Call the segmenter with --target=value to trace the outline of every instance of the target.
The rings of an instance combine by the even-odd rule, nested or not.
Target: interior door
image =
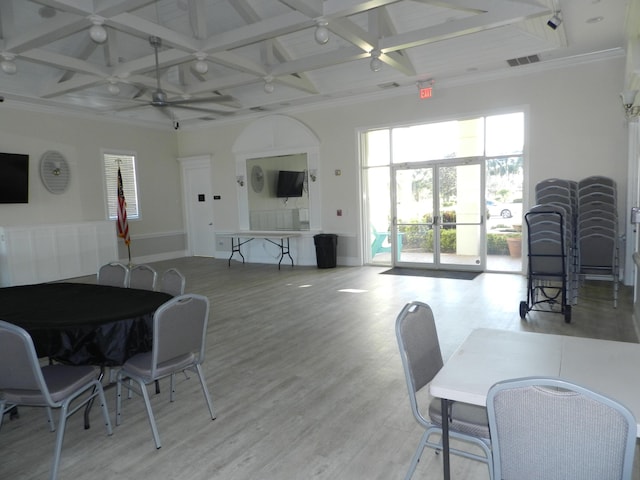
[[[395,180],[393,184],[394,212],[393,239],[398,243],[394,251],[394,265],[446,269],[482,270],[485,264],[483,228],[484,215],[483,202],[483,171],[481,159],[467,159],[462,161],[427,164],[407,164],[393,168]]]
[[[189,251],[192,256],[200,256],[215,257],[215,243],[213,209],[213,198],[211,182],[211,167],[209,157],[203,158],[199,157],[194,159],[181,159],[185,210]]]

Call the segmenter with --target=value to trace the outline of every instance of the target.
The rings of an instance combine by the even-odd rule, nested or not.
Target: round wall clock
[[[258,193],[262,191],[264,186],[264,173],[262,168],[258,165],[254,165],[251,170],[251,183],[253,191]]]
[[[67,162],[63,155],[56,151],[47,151],[42,156],[40,162],[40,174],[42,182],[49,192],[56,194],[60,194],[66,191],[70,178],[70,170]]]

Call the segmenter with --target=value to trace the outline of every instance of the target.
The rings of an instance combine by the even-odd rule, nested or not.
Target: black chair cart
[[[524,320],[529,311],[540,311],[564,314],[565,323],[571,323],[571,307],[568,293],[575,280],[572,265],[571,227],[565,209],[557,205],[536,205],[525,214],[528,238],[528,277],[527,300],[520,302],[519,310],[520,316]]]

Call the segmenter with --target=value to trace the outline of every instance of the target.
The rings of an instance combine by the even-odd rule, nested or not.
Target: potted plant
[[[514,235],[512,236],[507,236],[506,240],[510,256],[514,258],[519,258],[522,254],[522,239],[521,235]]]

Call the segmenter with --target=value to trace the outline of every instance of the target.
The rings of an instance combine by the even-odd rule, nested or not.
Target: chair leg
[[[175,398],[175,373],[172,373],[170,376],[170,402],[174,402]]]
[[[198,375],[201,385],[206,402],[212,419],[213,420],[217,419],[214,411],[213,403],[210,396],[207,386],[205,382],[204,375],[200,364],[196,364],[196,371]]]
[[[413,475],[421,457],[424,451],[430,432],[426,431],[421,438],[417,448],[413,456],[408,470],[405,476],[405,480],[410,480]]]
[[[149,397],[146,386],[143,382],[138,382],[141,390],[142,395],[144,399],[146,409],[155,444],[157,449],[161,448],[160,440],[156,424],[155,419],[151,406]]]
[[[116,386],[116,426],[119,426],[121,422],[121,416],[122,400],[121,395],[122,397],[122,377],[118,374]]]
[[[58,471],[65,431],[68,414],[69,403],[71,399],[69,399],[62,404],[60,413],[59,424],[57,428],[57,432],[52,466],[50,474],[50,480],[56,480]]]
[[[55,432],[56,428],[52,410],[50,407],[46,407],[47,419],[50,429],[51,432]]]
[[[108,436],[109,435],[110,437],[113,433],[111,421],[109,413],[107,406],[106,398],[102,389],[99,389],[97,393],[100,400],[100,404]]]

